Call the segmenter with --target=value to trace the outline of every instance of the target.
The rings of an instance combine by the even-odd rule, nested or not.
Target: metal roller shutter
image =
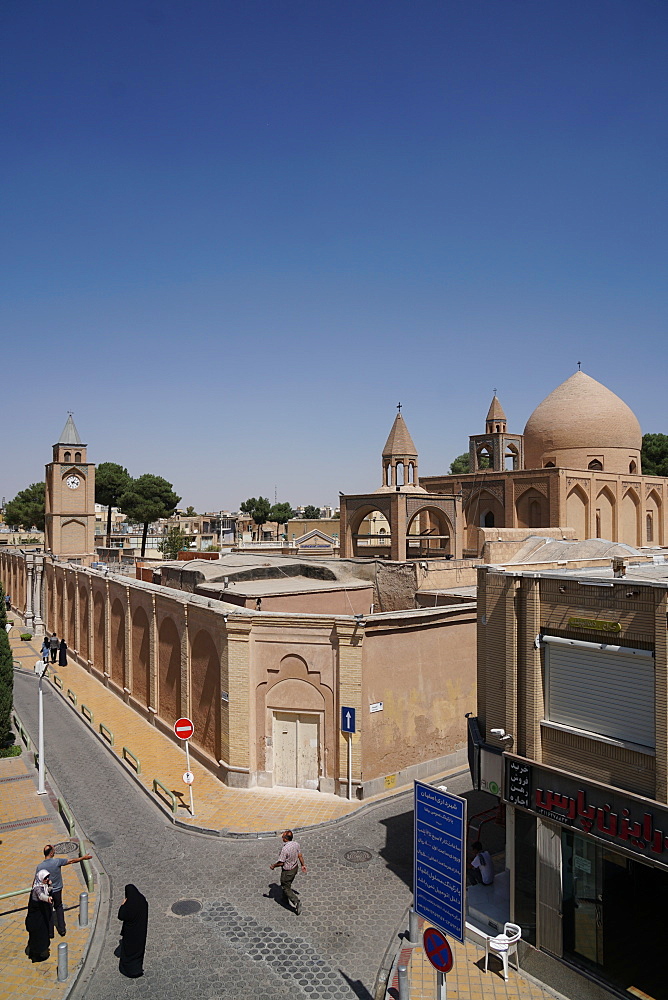
[[[542,635],[546,650],[546,711],[548,721],[651,748],[655,748],[655,683],[653,654],[649,651]]]

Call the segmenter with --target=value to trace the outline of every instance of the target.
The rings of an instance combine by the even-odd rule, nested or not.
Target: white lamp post
[[[43,711],[43,677],[49,665],[40,660],[35,663],[35,673],[39,676],[38,697],[38,794],[46,794],[45,781],[44,738]]]

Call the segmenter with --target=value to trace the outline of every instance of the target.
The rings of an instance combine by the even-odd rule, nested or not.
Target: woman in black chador
[[[53,935],[53,907],[50,892],[50,876],[48,870],[42,869],[36,874],[29,899],[25,925],[29,938],[26,953],[33,962],[43,961],[49,957],[50,942]]]
[[[127,884],[125,888],[125,899],[118,912],[118,919],[122,921],[119,969],[122,974],[130,978],[136,978],[143,975],[143,964],[146,942],[148,918],[148,904],[146,899],[133,884]]]
[[[67,645],[64,639],[62,639],[59,645],[59,649],[58,662],[59,666],[68,666],[67,655]]]

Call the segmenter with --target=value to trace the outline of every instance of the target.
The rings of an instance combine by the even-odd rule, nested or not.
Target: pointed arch
[[[648,545],[664,545],[663,537],[662,500],[659,494],[655,489],[651,489],[646,498],[645,505],[644,530],[645,528],[644,542]]]
[[[94,666],[102,673],[107,672],[106,653],[106,622],[105,603],[103,595],[98,591],[94,593],[93,606],[93,656],[92,658]]]
[[[132,617],[132,694],[142,705],[149,706],[150,702],[150,634],[148,616],[142,606],[136,608]]]
[[[640,531],[640,501],[637,492],[632,488],[626,491],[622,499],[620,509],[620,541],[633,546],[641,544]]]
[[[158,648],[159,659],[158,670],[158,703],[160,718],[172,725],[180,715],[181,707],[181,639],[178,628],[172,618],[167,615],[162,621],[159,629]]]
[[[550,527],[549,514],[549,505],[547,497],[532,487],[523,492],[516,500],[516,514],[518,527],[527,528]]]
[[[217,761],[220,755],[221,703],[220,658],[214,641],[208,629],[200,629],[195,635],[191,648],[191,714],[195,727],[195,741]]]
[[[577,540],[585,540],[588,536],[589,510],[589,499],[583,488],[577,483],[567,495],[566,502],[566,517],[567,525],[575,531]]]
[[[112,680],[122,689],[125,685],[124,671],[125,665],[125,612],[121,599],[117,598],[113,602],[111,610],[111,622],[110,675]]]
[[[617,533],[615,524],[616,520],[616,498],[609,486],[605,485],[599,492],[596,498],[595,513],[596,520],[595,533],[596,537],[602,538],[615,542]]]

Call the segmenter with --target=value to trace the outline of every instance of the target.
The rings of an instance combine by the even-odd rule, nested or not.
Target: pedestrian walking
[[[494,868],[490,853],[484,850],[481,842],[477,841],[472,844],[474,856],[471,862],[471,872],[472,884],[478,884],[491,885],[494,880]]]
[[[42,644],[41,651],[41,655],[44,665],[48,664],[49,660],[50,648],[48,639],[45,637]]]
[[[125,889],[125,898],[118,911],[118,919],[122,921],[119,970],[124,975],[129,978],[140,978],[143,974],[143,966],[147,933],[148,917],[148,902],[134,884],[126,884]]]
[[[46,960],[49,956],[50,942],[53,935],[53,909],[50,885],[50,875],[46,869],[40,868],[35,877],[29,898],[25,926],[28,933],[28,944],[25,950],[32,963]]]
[[[273,870],[281,866],[280,884],[286,898],[294,905],[296,914],[300,915],[302,908],[302,903],[292,886],[300,865],[303,873],[308,872],[302,855],[299,843],[293,840],[293,830],[285,830],[282,835],[283,845],[277,861],[269,867]]]
[[[56,633],[54,632],[51,636],[49,640],[50,651],[51,657],[51,663],[55,663],[58,652],[59,646],[59,641]]]
[[[11,598],[9,594],[6,594],[4,599],[5,599],[6,610],[9,611],[11,610]]]
[[[66,928],[62,896],[63,884],[61,868],[76,863],[91,859],[92,855],[78,856],[69,860],[55,857],[55,848],[50,843],[44,847],[44,862],[38,866],[38,872],[45,869],[51,878],[51,894],[54,909],[56,926],[60,936],[65,936]]]
[[[67,645],[64,638],[60,641],[59,650],[58,661],[58,665],[62,667],[67,666],[68,663],[67,658]]]

